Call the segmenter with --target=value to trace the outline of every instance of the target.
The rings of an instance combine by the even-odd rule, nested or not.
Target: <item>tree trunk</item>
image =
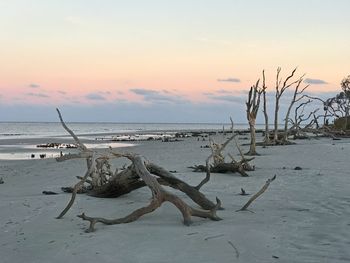
[[[344,131],[348,130],[347,129],[348,123],[349,110],[349,106],[347,106],[345,112],[345,120],[344,124],[345,128],[344,126]]]
[[[288,122],[291,109],[294,104],[293,102],[292,102],[289,107],[287,111],[285,120],[284,127],[283,140],[285,143],[288,139]]]
[[[255,123],[255,119],[251,119],[249,122],[251,138],[249,153],[248,151],[247,155],[257,155],[256,148],[256,140]]]
[[[276,96],[275,110],[274,129],[274,142],[277,143],[278,139],[278,119],[279,103],[279,97]]]
[[[264,141],[265,145],[268,145],[270,143],[269,132],[269,126],[268,119],[267,106],[266,95],[266,91],[264,91],[263,94],[263,99],[264,101],[263,106],[263,110],[265,121],[265,136]]]

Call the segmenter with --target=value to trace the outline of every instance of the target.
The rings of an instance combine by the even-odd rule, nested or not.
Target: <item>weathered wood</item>
[[[254,200],[255,200],[266,191],[271,182],[275,180],[276,179],[276,175],[271,178],[267,180],[263,187],[255,194],[254,194],[242,208],[236,211],[242,211],[247,210],[247,209],[251,204]]]
[[[241,176],[245,177],[250,176],[245,172],[248,171],[252,171],[255,169],[251,168],[246,168],[248,167],[244,165],[244,163],[239,162],[233,163],[221,163],[215,166],[210,166],[210,173],[237,173],[241,174]],[[193,172],[207,172],[207,167],[203,165],[196,165],[188,168],[194,169],[193,170]]]
[[[149,171],[153,174],[158,176],[166,182],[169,186],[173,188],[181,191],[187,195],[189,197],[196,203],[204,209],[208,210],[213,209],[216,205],[208,199],[206,197],[203,193],[201,193],[197,187],[190,186],[190,185],[176,177],[172,174],[163,168],[155,164],[151,163],[147,163],[146,166]]]
[[[202,181],[196,188],[199,189],[206,183],[210,180],[210,173],[226,173],[230,172],[235,173],[235,172],[239,173],[243,176],[248,176],[247,171],[252,171],[256,168],[248,163],[255,158],[254,157],[246,159],[240,147],[236,138],[238,134],[234,132],[233,127],[233,123],[232,118],[230,118],[231,122],[231,130],[233,135],[227,139],[225,143],[223,144],[220,152],[214,151],[212,149],[212,152],[206,160],[206,165],[195,165],[187,168],[193,169],[193,172],[206,172],[206,177]],[[223,155],[221,152],[227,145],[231,140],[234,140],[236,146],[241,156],[241,160],[237,162],[230,153],[229,155],[233,162],[228,163],[224,161]],[[212,165],[209,164],[210,159],[216,154],[220,154],[222,157],[220,162],[217,162]]]
[[[184,224],[191,225],[191,216],[207,218],[214,220],[222,220],[216,215],[216,211],[221,208],[221,203],[218,198],[216,204],[213,203],[195,188],[182,181],[166,170],[159,166],[148,162],[140,155],[129,153],[116,153],[111,150],[106,153],[96,152],[88,149],[70,129],[65,124],[59,110],[57,109],[61,123],[68,133],[70,133],[76,142],[81,153],[77,154],[65,155],[57,158],[57,161],[63,161],[78,158],[86,158],[88,168],[86,173],[74,187],[69,189],[72,193],[70,201],[57,218],[62,218],[72,206],[79,191],[83,189],[89,194],[93,196],[114,197],[122,195],[144,186],[148,186],[152,192],[152,202],[147,206],[136,210],[127,216],[122,218],[112,220],[101,218],[88,217],[83,213],[80,217],[84,220],[90,221],[89,231],[93,231],[95,223],[113,224],[128,223],[136,220],[143,215],[151,212],[158,208],[163,202],[167,201],[172,203],[179,209],[183,216]],[[164,189],[161,184],[169,186],[179,190],[185,193],[195,202],[206,210],[193,208],[185,203],[182,199]],[[121,157],[129,159],[132,163],[129,167],[120,172],[116,171],[113,175],[108,159],[112,158],[121,158]],[[85,187],[84,183],[90,183],[89,187]],[[157,179],[154,175],[159,177]]]
[[[91,174],[94,168],[93,163],[94,159],[92,158],[88,158],[90,159],[87,159],[88,170],[87,171],[83,178],[73,187],[73,190],[70,201],[69,202],[67,205],[62,211],[57,218],[57,219],[61,219],[69,210],[73,204],[75,200],[78,190],[83,186],[86,180]]]
[[[146,186],[145,182],[139,178],[132,165],[126,169],[121,172],[115,177],[111,179],[105,184],[101,186],[92,188],[91,190],[87,191],[88,195],[96,197],[112,198],[121,196],[139,188]],[[171,173],[165,169],[153,163],[146,163],[145,165],[148,171],[153,175],[158,176],[157,180],[159,184],[168,186],[183,192],[189,197],[196,203],[204,209],[212,209],[216,204],[207,199],[205,195],[199,191],[196,187],[191,186],[185,182],[180,179],[176,177]]]
[[[185,225],[190,225],[192,221],[191,217],[193,216],[197,217],[208,218],[212,220],[222,220],[216,214],[217,209],[220,207],[221,203],[219,199],[217,199],[217,203],[215,207],[211,210],[207,210],[195,209],[188,205],[181,199],[175,195],[165,190],[157,181],[151,174],[148,170],[145,165],[145,160],[141,156],[137,155],[129,156],[128,157],[133,163],[135,170],[138,175],[146,184],[150,188],[152,192],[152,198],[151,203],[147,206],[136,210],[130,214],[128,216],[116,219],[108,219],[97,217],[89,217],[84,214],[80,215],[79,217],[90,222],[89,229],[86,231],[90,232],[95,230],[94,226],[98,222],[109,225],[116,224],[128,223],[132,222],[136,220],[145,214],[150,213],[157,209],[164,202],[169,202],[175,205],[180,211],[183,217],[183,221]]]
[[[263,70],[262,74],[263,78],[262,91],[263,89],[262,95],[263,93],[263,109],[265,124],[265,131],[264,140],[265,146],[269,144],[270,143],[270,139],[268,135],[269,135],[269,119],[267,111],[267,105],[266,90],[267,88],[265,84],[265,71]]]
[[[299,81],[293,81],[295,82],[288,83],[289,81],[294,75],[297,69],[297,68],[294,69],[291,73],[291,74],[286,77],[284,81],[282,86],[281,87],[282,80],[280,77],[281,68],[279,66],[277,69],[276,79],[276,83],[275,90],[276,88],[275,96],[275,100],[274,119],[274,139],[273,137],[274,142],[278,142],[278,121],[279,105],[281,97],[286,90],[291,86],[298,82]]]
[[[255,128],[256,120],[260,104],[261,93],[262,94],[266,88],[265,84],[264,86],[263,84],[263,88],[259,88],[259,84],[260,80],[258,80],[255,85],[252,86],[248,94],[248,99],[246,103],[246,109],[247,119],[249,124],[251,140],[249,150],[247,154],[252,156],[257,155],[256,148],[256,135]]]
[[[289,116],[292,108],[295,103],[303,99],[305,97],[303,96],[299,96],[310,86],[308,85],[304,86],[300,91],[300,86],[304,79],[305,74],[299,78],[296,83],[292,99],[287,110],[286,117],[285,115],[284,133],[283,138],[283,142],[287,142],[288,140],[288,128]]]

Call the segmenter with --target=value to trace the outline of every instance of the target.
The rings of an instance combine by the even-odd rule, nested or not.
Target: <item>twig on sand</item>
[[[199,233],[197,232],[193,232],[191,233],[186,234],[189,236],[191,235],[195,235]]]
[[[275,180],[276,179],[276,175],[275,174],[272,178],[268,179],[262,188],[248,200],[248,202],[240,209],[236,211],[243,211],[247,210],[247,209],[254,200],[256,199],[266,191],[271,182]]]
[[[224,234],[220,234],[218,235],[207,237],[204,239],[206,241],[210,239],[216,238],[224,236]]]
[[[241,189],[241,193],[238,194],[240,195],[242,195],[245,196],[250,194],[246,193],[246,192],[242,187]]]
[[[228,245],[229,243],[230,245],[234,250],[236,255],[237,260],[239,257],[239,252],[235,245],[230,241],[228,241]]]

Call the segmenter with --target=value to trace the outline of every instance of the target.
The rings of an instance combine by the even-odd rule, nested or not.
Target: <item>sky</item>
[[[282,76],[286,76],[297,66],[297,77],[306,74],[305,84],[311,84],[308,89],[310,93],[326,97],[336,93],[340,90],[340,81],[350,73],[350,21],[349,16],[350,0],[191,0],[32,0],[0,0],[0,121],[57,121],[55,108],[59,106],[67,121],[150,122],[229,122],[229,115],[237,122],[245,122],[245,102],[249,88],[260,78],[263,68],[266,73],[270,111],[272,111],[274,86],[277,66],[282,68]],[[285,105],[290,100],[286,94]]]

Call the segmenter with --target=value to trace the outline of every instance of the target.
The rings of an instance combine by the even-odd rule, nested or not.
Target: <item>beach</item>
[[[55,219],[68,202],[71,195],[61,191],[61,186],[73,186],[77,181],[76,176],[83,176],[86,170],[86,160],[71,160],[60,163],[51,158],[29,160],[0,160],[0,176],[5,181],[0,186],[0,248],[1,262],[143,262],[331,262],[350,262],[350,206],[348,168],[348,157],[350,153],[350,139],[335,141],[329,138],[317,138],[309,140],[298,140],[295,145],[256,148],[260,154],[253,160],[256,170],[249,173],[249,177],[241,177],[238,173],[212,174],[210,181],[200,190],[213,202],[217,196],[225,209],[217,212],[222,221],[194,218],[192,226],[183,226],[181,213],[171,203],[164,203],[159,209],[129,224],[113,225],[97,224],[95,233],[85,233],[88,223],[75,216],[84,212],[90,216],[116,218],[124,216],[132,211],[149,203],[151,196],[150,190],[144,187],[117,198],[97,198],[81,194],[69,212],[61,219]],[[177,141],[164,142],[160,140],[133,142],[131,147],[116,148],[116,151],[137,153],[170,171],[176,171],[175,175],[191,185],[197,185],[204,177],[206,173],[194,173],[187,167],[197,164],[204,164],[211,150],[203,147],[209,143],[190,136]],[[235,212],[248,201],[250,196],[238,195],[243,187],[248,194],[255,194],[273,175],[277,176],[265,193],[252,203],[248,211]],[[181,192],[170,189],[190,205],[197,206]],[[239,156],[232,142],[226,149],[226,153]],[[223,142],[229,135],[218,134],[212,137],[216,142]],[[43,191],[57,191],[58,195],[43,195]],[[240,143],[248,143],[244,136],[240,136]],[[118,160],[115,165],[122,165],[127,160]],[[258,140],[263,138],[258,133]],[[249,148],[244,146],[244,152]]]

